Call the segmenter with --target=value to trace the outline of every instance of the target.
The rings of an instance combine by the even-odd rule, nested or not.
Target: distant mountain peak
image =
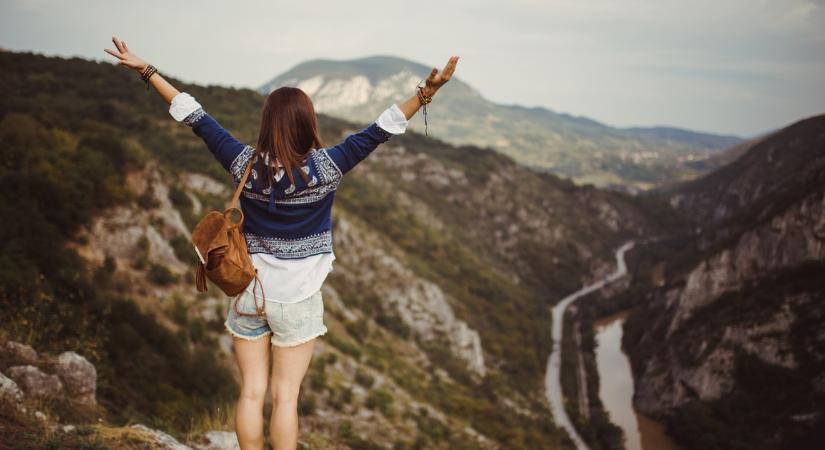
[[[263,85],[260,90],[276,88],[280,84],[290,79],[303,79],[322,74],[328,79],[337,79],[350,78],[356,76],[365,76],[371,83],[375,84],[386,78],[402,72],[408,72],[421,78],[427,75],[430,68],[422,64],[399,57],[387,55],[374,55],[360,58],[345,60],[323,59],[314,59],[303,62],[286,71]]]
[[[634,189],[646,189],[666,181],[681,180],[702,173],[702,167],[688,164],[705,159],[719,151],[739,143],[740,139],[666,127],[618,129],[585,117],[558,113],[546,108],[498,104],[486,99],[476,90],[455,76],[431,106],[430,133],[453,144],[470,144],[482,147],[491,147],[526,165],[573,178],[580,182]],[[315,59],[298,64],[260,87],[259,91],[266,94],[281,86],[298,87],[312,97],[316,111],[351,121],[366,122],[374,120],[383,109],[408,98],[433,67],[399,57],[387,55],[375,55],[349,60]],[[421,120],[413,120],[408,128],[414,131],[423,131]]]

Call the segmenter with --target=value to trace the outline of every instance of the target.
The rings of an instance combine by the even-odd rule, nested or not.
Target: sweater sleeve
[[[376,121],[359,132],[350,135],[341,143],[326,150],[330,157],[343,175],[351,170],[360,162],[370,155],[377,146],[387,141],[394,135],[403,134],[408,122],[396,104],[394,104],[383,112]]]
[[[244,150],[246,146],[236,139],[213,118],[203,110],[201,106],[193,97],[186,93],[179,93],[172,100],[169,111],[174,119],[182,122],[191,127],[193,132],[202,139],[215,157],[227,171],[231,171],[234,161]]]

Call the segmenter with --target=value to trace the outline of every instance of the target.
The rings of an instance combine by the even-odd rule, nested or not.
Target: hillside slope
[[[818,448],[825,435],[825,311],[825,115],[798,122],[756,142],[734,162],[671,193],[671,203],[695,220],[696,234],[679,243],[671,242],[663,262],[655,270],[658,288],[650,285],[646,304],[627,322],[625,345],[629,350],[636,379],[635,405],[643,412],[667,418],[670,430],[686,448]]]
[[[664,127],[617,129],[586,118],[557,113],[548,109],[496,104],[484,98],[478,91],[461,81],[460,77],[451,81],[450,88],[444,90],[430,108],[430,133],[451,143],[493,148],[529,166],[572,178],[578,182],[635,189],[646,189],[655,185],[695,176],[702,172],[693,163],[739,142],[738,138]],[[350,120],[372,121],[387,104],[407,98],[416,86],[429,72],[430,68],[414,62],[390,56],[376,56],[347,61],[313,60],[300,64],[261,86],[259,90],[265,94],[282,85],[297,86],[313,97],[317,111]],[[423,123],[420,118],[412,122],[411,129],[423,132]]]
[[[538,392],[549,348],[549,306],[562,295],[609,268],[612,248],[627,238],[655,230],[638,200],[591,188],[579,188],[552,175],[536,173],[491,150],[451,145],[410,132],[381,147],[342,182],[333,216],[337,262],[324,289],[330,333],[321,339],[301,399],[303,429],[350,448],[564,448],[570,443],[555,427]],[[213,415],[217,408],[230,409],[237,387],[229,373],[233,366],[230,341],[222,328],[226,302],[213,287],[208,294],[195,294],[191,278],[193,258],[187,232],[206,209],[222,207],[230,180],[192,131],[170,119],[162,102],[128,72],[107,64],[18,53],[0,53],[0,86],[5,94],[0,102],[0,142],[6,162],[0,174],[5,222],[1,238],[2,316],[0,328],[7,338],[23,341],[45,351],[74,350],[92,360],[100,374],[100,402],[114,425],[141,419],[180,437],[194,435],[209,426],[232,427]],[[243,142],[254,142],[264,97],[254,91],[182,85]],[[322,137],[334,143],[359,126],[321,115]]]

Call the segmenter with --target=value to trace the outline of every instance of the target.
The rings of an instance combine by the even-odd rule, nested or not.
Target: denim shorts
[[[266,301],[265,310],[266,316],[245,316],[236,314],[233,303],[238,300],[238,310],[245,314],[255,313],[256,309],[253,295],[246,290],[238,299],[232,298],[229,305],[225,326],[232,335],[247,340],[255,340],[272,333],[270,344],[281,347],[287,347],[299,345],[326,333],[327,329],[324,323],[324,306],[320,289],[316,293],[296,303],[282,303],[271,301]]]

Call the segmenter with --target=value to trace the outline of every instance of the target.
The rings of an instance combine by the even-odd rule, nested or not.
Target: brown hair
[[[303,180],[307,182],[308,176],[301,168],[310,149],[324,147],[318,135],[316,116],[312,102],[308,95],[298,88],[290,87],[281,87],[270,93],[263,108],[261,124],[257,146],[258,161],[263,164],[267,163],[267,172],[270,185],[274,183],[274,172],[277,168],[276,160],[282,165],[291,183],[295,182],[293,171],[296,166]]]

